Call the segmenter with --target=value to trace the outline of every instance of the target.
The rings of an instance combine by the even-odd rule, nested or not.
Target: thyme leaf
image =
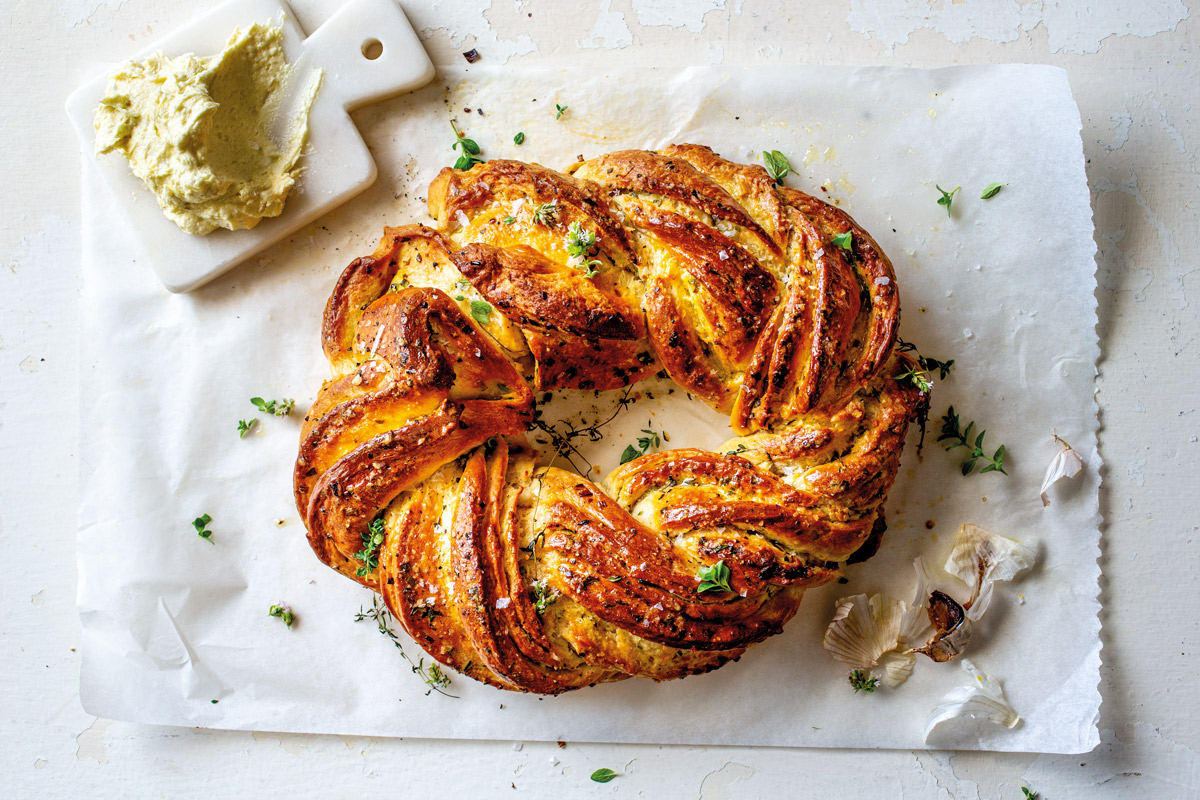
[[[608,783],[620,774],[608,768],[601,768],[594,771],[590,776],[591,780],[598,783]]]
[[[980,199],[986,200],[991,198],[1001,191],[1001,189],[1007,184],[1003,184],[996,182],[994,182],[987,185],[982,192],[980,196]]]
[[[239,420],[237,427],[239,438],[243,438],[255,425],[257,420],[253,418],[248,420]]]

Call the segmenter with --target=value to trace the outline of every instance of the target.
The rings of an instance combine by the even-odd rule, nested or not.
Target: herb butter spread
[[[234,230],[253,228],[262,218],[278,216],[300,172],[298,163],[307,133],[308,114],[322,77],[318,70],[304,76],[304,85],[283,54],[281,27],[255,24],[246,30],[236,29],[222,53],[205,58],[190,54],[171,59],[158,52],[144,61],[127,63],[114,74],[94,118],[97,156],[116,151],[125,156],[134,172],[155,195],[164,213],[188,234],[205,235],[219,227]]]

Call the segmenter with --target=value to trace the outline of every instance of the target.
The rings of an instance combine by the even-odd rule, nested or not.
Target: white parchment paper
[[[82,698],[91,714],[146,723],[372,735],[597,741],[1083,752],[1099,743],[1098,484],[1094,246],[1077,111],[1063,71],[1046,67],[1000,66],[917,70],[831,68],[635,71],[443,69],[434,85],[355,116],[381,170],[373,189],[259,258],[191,295],[171,295],[158,285],[85,158],[79,607],[83,625]],[[319,346],[319,316],[336,277],[349,260],[372,251],[384,225],[423,220],[427,182],[452,159],[450,117],[493,158],[514,157],[554,166],[620,148],[698,141],[737,161],[751,161],[765,148],[785,152],[795,170],[788,183],[837,203],[871,231],[895,264],[903,311],[902,336],[956,368],[935,390],[924,459],[917,460],[915,431],[888,506],[889,531],[877,558],[847,570],[848,583],[810,591],[787,630],[716,673],[664,684],[635,679],[548,699],[502,692],[457,676],[449,690],[457,699],[432,694],[373,625],[352,620],[371,594],[322,566],[309,550],[292,500],[290,478],[302,413],[329,372]],[[998,677],[1024,722],[1012,731],[993,725],[956,725],[926,745],[921,728],[938,697],[965,680],[959,666],[919,660],[913,679],[898,689],[857,696],[820,642],[838,596],[884,591],[908,599],[916,554],[941,563],[961,522],[971,522],[1038,546],[1039,564],[1012,584],[1003,583],[967,654],[980,668]],[[714,446],[727,438],[724,420],[697,403],[651,386],[652,392],[611,425],[587,457],[605,473],[644,426],[670,434],[669,446]],[[1005,443],[1009,475],[959,475],[961,456],[936,446],[937,418],[951,405],[986,431],[988,452]],[[1043,471],[1056,451],[1052,431],[1071,442],[1088,464],[1084,475],[1054,487],[1048,510],[1037,499]],[[248,401],[252,396],[297,398],[294,418],[264,418]],[[281,601],[298,615],[291,631],[266,612]],[[596,414],[582,399],[559,398],[554,412]],[[949,218],[934,187],[961,187]],[[196,536],[190,520],[210,513],[211,543]],[[236,421],[258,416],[251,434],[240,440]],[[978,196],[993,180],[1007,184],[991,201]]]

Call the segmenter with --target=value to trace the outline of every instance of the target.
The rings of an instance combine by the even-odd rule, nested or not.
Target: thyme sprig
[[[478,144],[473,140],[468,138],[457,128],[456,121],[452,119],[450,123],[456,138],[451,150],[461,149],[461,153],[453,168],[460,170],[467,170],[477,163],[486,163],[480,156],[481,150]]]
[[[923,393],[922,401],[917,408],[917,418],[920,434],[917,450],[919,458],[921,454],[927,426],[929,409],[929,397],[932,391],[931,372],[937,370],[939,379],[943,380],[951,373],[955,360],[943,361],[919,354],[915,345],[898,337],[895,349],[899,352],[910,352],[915,354],[919,369],[910,368],[896,375],[896,380],[903,382],[910,382]]]
[[[212,531],[208,529],[208,525],[212,520],[211,516],[206,513],[195,519],[192,523],[196,531],[198,536],[210,542],[216,544],[211,540]]]
[[[253,405],[265,414],[282,417],[290,415],[295,405],[295,399],[272,400],[268,401],[261,397],[254,397],[249,400]]]
[[[361,534],[363,548],[352,557],[363,562],[363,566],[357,568],[356,573],[359,577],[366,577],[378,567],[378,551],[384,540],[384,525],[383,520],[380,516],[370,523],[367,530]]]
[[[395,647],[399,650],[402,658],[411,666],[413,673],[417,674],[429,688],[425,693],[427,697],[433,691],[448,697],[459,698],[443,690],[451,684],[451,680],[436,662],[429,666],[425,666],[423,656],[415,663],[405,651],[398,637],[391,629],[392,616],[388,608],[380,606],[379,595],[374,595],[372,603],[370,611],[360,606],[360,610],[355,616],[355,622],[360,622],[368,619],[376,622],[379,632],[390,639]]]
[[[542,419],[540,409],[534,412],[533,427],[546,433],[550,437],[549,442],[538,439],[539,443],[552,445],[555,452],[554,458],[563,457],[575,471],[585,476],[589,474],[593,465],[583,456],[575,442],[585,437],[592,442],[602,441],[604,435],[602,429],[612,422],[621,413],[637,400],[631,396],[634,387],[628,386],[617,400],[617,407],[607,419],[587,425],[577,425],[570,420],[560,419],[557,423],[549,424]],[[575,460],[577,457],[588,469],[583,469]]]
[[[849,674],[848,679],[850,685],[856,694],[860,692],[873,693],[876,691],[879,679],[872,675],[861,670],[855,670]]]
[[[622,454],[620,463],[623,465],[642,455],[646,454],[651,447],[657,448],[661,446],[661,441],[658,433],[649,428],[641,429],[641,432],[648,435],[637,438],[637,445],[636,449],[633,445],[627,445]],[[648,425],[653,424],[648,420]]]
[[[533,596],[533,604],[536,611],[539,615],[543,614],[546,610],[559,596],[555,590],[549,587],[546,579],[542,578],[531,583],[531,589]]]
[[[962,465],[961,470],[964,476],[969,475],[981,459],[985,464],[980,471],[980,473],[997,472],[1007,475],[1003,465],[1005,446],[1001,445],[992,456],[988,457],[983,449],[983,442],[986,431],[982,429],[972,441],[972,437],[975,424],[973,420],[962,430],[959,416],[951,405],[942,419],[942,430],[936,442],[950,442],[944,446],[947,452],[963,446],[971,453]]]
[[[539,204],[534,210],[532,214],[532,220],[534,223],[549,227],[557,221],[560,210],[556,200]]]

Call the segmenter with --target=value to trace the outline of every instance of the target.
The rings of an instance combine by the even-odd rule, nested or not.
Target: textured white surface
[[[1101,450],[1107,465],[1102,489],[1105,615],[1100,748],[1085,756],[823,751],[776,749],[570,745],[423,741],[194,731],[111,723],[85,715],[76,698],[79,629],[74,610],[74,534],[76,334],[79,233],[77,148],[60,108],[86,61],[111,61],[188,19],[196,4],[163,0],[17,0],[5,5],[0,33],[0,66],[7,88],[0,219],[0,536],[7,556],[0,570],[0,634],[4,647],[3,764],[7,791],[17,797],[249,795],[290,793],[347,796],[398,790],[418,796],[572,796],[587,792],[636,797],[723,797],[789,795],[860,797],[1020,798],[1020,785],[1030,785],[1047,798],[1195,797],[1200,783],[1200,713],[1195,689],[1200,622],[1191,585],[1197,570],[1194,477],[1200,467],[1198,304],[1200,253],[1194,51],[1200,37],[1189,1],[1179,22],[1134,12],[1116,18],[1124,4],[1099,0],[1039,4],[1038,16],[1011,39],[991,32],[957,44],[931,27],[917,26],[904,42],[884,25],[885,40],[855,29],[843,4],[732,0],[709,14],[699,35],[686,30],[683,14],[670,26],[642,27],[629,0],[584,13],[570,4],[496,0],[492,4],[406,1],[405,8],[437,63],[462,63],[458,53],[475,45],[493,63],[606,65],[615,59],[634,64],[693,64],[719,47],[727,64],[842,63],[927,66],[1014,61],[1049,63],[1066,68],[1082,113],[1099,253]],[[1044,23],[1061,8],[1104,23],[1093,54],[1066,51]],[[990,32],[1006,9],[982,3],[971,6],[975,26]],[[607,786],[590,785],[585,776],[602,765],[625,773]],[[401,192],[401,183],[379,181],[371,192]],[[930,17],[958,3],[930,0]],[[1153,25],[1130,36],[1127,26],[1149,17]]]

